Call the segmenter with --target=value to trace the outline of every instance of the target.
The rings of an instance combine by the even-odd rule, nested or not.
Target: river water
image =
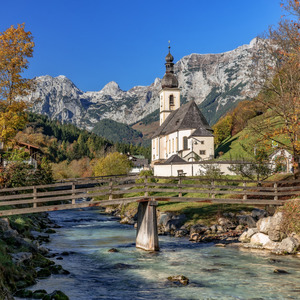
[[[63,260],[53,259],[69,271],[71,275],[53,275],[49,278],[39,281],[31,290],[46,289],[48,293],[58,289],[63,291],[73,300],[122,299],[220,299],[300,299],[300,258],[275,256],[261,252],[254,253],[233,248],[217,248],[212,244],[190,243],[188,239],[163,236],[159,236],[161,252],[151,253],[135,248],[135,230],[132,226],[119,224],[115,218],[106,215],[95,209],[51,212],[49,217],[62,226],[56,233],[51,235],[51,242],[46,245],[54,253],[70,252],[69,256],[63,256]],[[186,286],[176,286],[165,279],[172,275],[186,275],[190,280],[190,284]],[[277,274],[273,272],[275,268],[287,270],[289,274]],[[116,248],[121,252],[115,253],[107,252],[112,247]]]

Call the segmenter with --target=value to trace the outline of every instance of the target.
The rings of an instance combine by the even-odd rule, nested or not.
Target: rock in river
[[[177,284],[184,285],[188,285],[189,283],[189,279],[186,277],[182,275],[177,275],[175,276],[169,276],[167,279],[172,282]]]

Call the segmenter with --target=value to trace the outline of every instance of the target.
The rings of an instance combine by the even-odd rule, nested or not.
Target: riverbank
[[[237,205],[214,205],[206,204],[195,209],[187,208],[185,203],[184,209],[171,207],[169,212],[165,206],[158,206],[157,217],[158,234],[179,237],[189,237],[190,241],[200,243],[214,242],[220,247],[225,247],[230,244],[239,247],[255,249],[268,250],[275,254],[293,254],[300,255],[299,212],[300,200],[287,201],[284,206],[277,209],[274,214],[274,209],[267,211],[262,209]],[[136,225],[137,217],[137,205],[129,205],[127,206],[117,206],[106,208],[106,212],[119,217],[122,224]]]
[[[56,255],[52,259],[71,273],[65,276],[53,275],[45,279],[38,281],[37,285],[30,287],[31,290],[44,289],[50,292],[54,289],[59,289],[69,296],[70,300],[127,299],[135,300],[142,299],[156,300],[173,299],[211,299],[215,300],[252,299],[258,295],[263,299],[298,299],[299,289],[300,261],[290,256],[278,256],[260,251],[258,253],[230,247],[221,248],[215,247],[215,243],[190,242],[186,237],[179,238],[168,235],[160,235],[160,251],[155,253],[140,250],[135,248],[135,240],[136,232],[132,226],[120,224],[116,217],[105,214],[103,210],[93,209],[80,210],[60,211],[50,213],[52,220],[61,227],[56,230],[47,246],[51,250],[50,254]],[[167,277],[181,275],[190,279],[188,285],[181,287],[174,283],[169,281]],[[274,273],[277,269],[286,271],[288,273]],[[66,251],[70,255],[62,256],[63,260],[57,260]],[[112,248],[116,248],[119,252],[108,252]]]
[[[1,269],[0,276],[0,299],[7,300],[12,300],[14,297],[42,299],[46,300],[51,299],[56,295],[58,300],[66,300],[69,298],[59,291],[53,291],[49,294],[44,290],[31,291],[26,288],[33,285],[40,279],[46,278],[54,274],[68,274],[68,271],[64,270],[60,265],[54,263],[50,258],[49,250],[44,246],[50,239],[50,235],[55,233],[55,228],[59,227],[51,221],[46,213],[27,216],[18,216],[7,218],[0,218],[0,265]]]
[[[55,263],[62,263],[75,256],[78,248],[72,252],[72,244],[67,244],[67,251],[53,249],[49,252],[42,244],[52,241],[51,234],[60,243],[65,244],[64,240],[57,239],[56,230],[61,231],[55,223],[48,218],[46,213],[29,217],[15,217],[10,219],[0,219],[2,275],[1,282],[1,299],[11,300],[13,296],[31,298],[40,296],[40,299],[51,299],[53,293],[60,294],[54,290],[55,284],[46,290],[43,288],[44,280],[53,280],[53,276],[70,280],[69,272],[60,265]],[[189,248],[185,241],[190,240],[190,245],[195,245],[198,250],[212,245],[229,249],[233,246],[253,250],[264,250],[273,245],[276,249],[275,254],[296,254],[299,248],[298,235],[288,236],[281,233],[278,226],[281,222],[282,213],[278,213],[271,217],[266,210],[258,209],[240,210],[240,205],[234,208],[226,207],[223,212],[219,212],[203,224],[199,223],[192,224],[189,216],[178,212],[158,211],[158,224],[160,239],[177,242],[179,237],[183,239],[183,246]],[[69,222],[76,231],[83,228],[93,228],[98,217],[95,212],[76,211],[72,212],[60,212],[63,219],[62,226],[68,228]],[[136,211],[133,206],[123,207],[108,207],[105,212],[116,216],[108,222],[112,224],[118,220],[123,224],[135,225]],[[123,251],[120,242],[127,237],[119,237],[107,236],[109,244],[105,239],[95,245],[94,251],[98,252],[98,247],[109,245],[117,247],[122,256]],[[131,264],[125,260],[117,263],[111,267],[118,269],[131,269]],[[134,239],[135,231],[125,226],[128,230],[124,231],[122,226],[122,235],[133,231],[131,244],[124,246],[134,252]],[[107,229],[102,225],[97,230],[96,238]],[[290,272],[276,266],[273,272]],[[288,248],[277,251],[281,243],[285,243]],[[69,299],[63,293],[58,299]],[[257,240],[258,237],[268,239],[266,243],[262,240]],[[108,254],[110,249],[105,249],[103,256]],[[38,286],[28,288],[38,281]],[[87,235],[91,239],[91,233],[87,231]],[[90,242],[85,239],[82,245]],[[168,274],[168,276],[176,276],[179,274]],[[77,259],[78,264],[81,259],[79,255]],[[64,274],[68,277],[59,277]],[[64,235],[64,239],[69,238]],[[93,268],[89,268],[90,273]],[[100,217],[106,220],[106,217]],[[184,274],[188,273],[187,269]],[[44,298],[47,294],[48,298]]]

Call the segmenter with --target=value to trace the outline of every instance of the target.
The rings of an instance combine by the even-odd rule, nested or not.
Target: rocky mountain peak
[[[115,81],[110,81],[112,82],[107,83],[100,92],[101,92],[106,95],[116,94],[120,92],[122,92],[122,91],[119,86]]]
[[[137,122],[151,113],[159,109],[159,92],[161,88],[161,79],[156,78],[150,86],[136,86],[127,91],[122,91],[117,83],[112,81],[107,84],[99,92],[82,92],[66,77],[62,75],[54,78],[48,75],[37,78],[37,89],[27,99],[37,104],[32,107],[34,112],[46,114],[51,118],[57,118],[66,122],[71,122],[83,128],[93,128],[97,122],[103,119],[111,119],[118,122],[129,124]],[[181,104],[194,100],[199,107],[211,125],[215,122],[230,109],[240,101],[255,96],[258,92],[251,87],[249,69],[252,64],[252,57],[256,50],[257,39],[253,39],[250,44],[241,46],[231,51],[217,54],[198,54],[194,53],[184,57],[175,64],[174,68],[181,90]]]

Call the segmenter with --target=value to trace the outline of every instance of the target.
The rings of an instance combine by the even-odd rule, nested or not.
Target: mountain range
[[[158,120],[159,108],[159,92],[161,88],[161,79],[156,78],[150,86],[136,86],[127,91],[121,90],[118,84],[113,81],[106,84],[102,90],[85,92],[79,89],[71,80],[64,76],[52,77],[48,75],[36,78],[36,90],[26,96],[26,100],[35,103],[32,107],[33,112],[47,115],[52,119],[57,119],[63,122],[69,122],[92,131],[100,120],[108,119],[125,124],[141,123],[152,115],[152,121]],[[212,125],[223,115],[240,101],[253,98],[259,92],[251,87],[251,77],[249,73],[252,63],[252,58],[257,48],[257,39],[253,39],[249,44],[241,46],[231,51],[217,54],[192,54],[185,56],[176,63],[174,67],[181,91],[181,104],[185,103],[190,100],[194,100],[199,106],[208,121]]]

